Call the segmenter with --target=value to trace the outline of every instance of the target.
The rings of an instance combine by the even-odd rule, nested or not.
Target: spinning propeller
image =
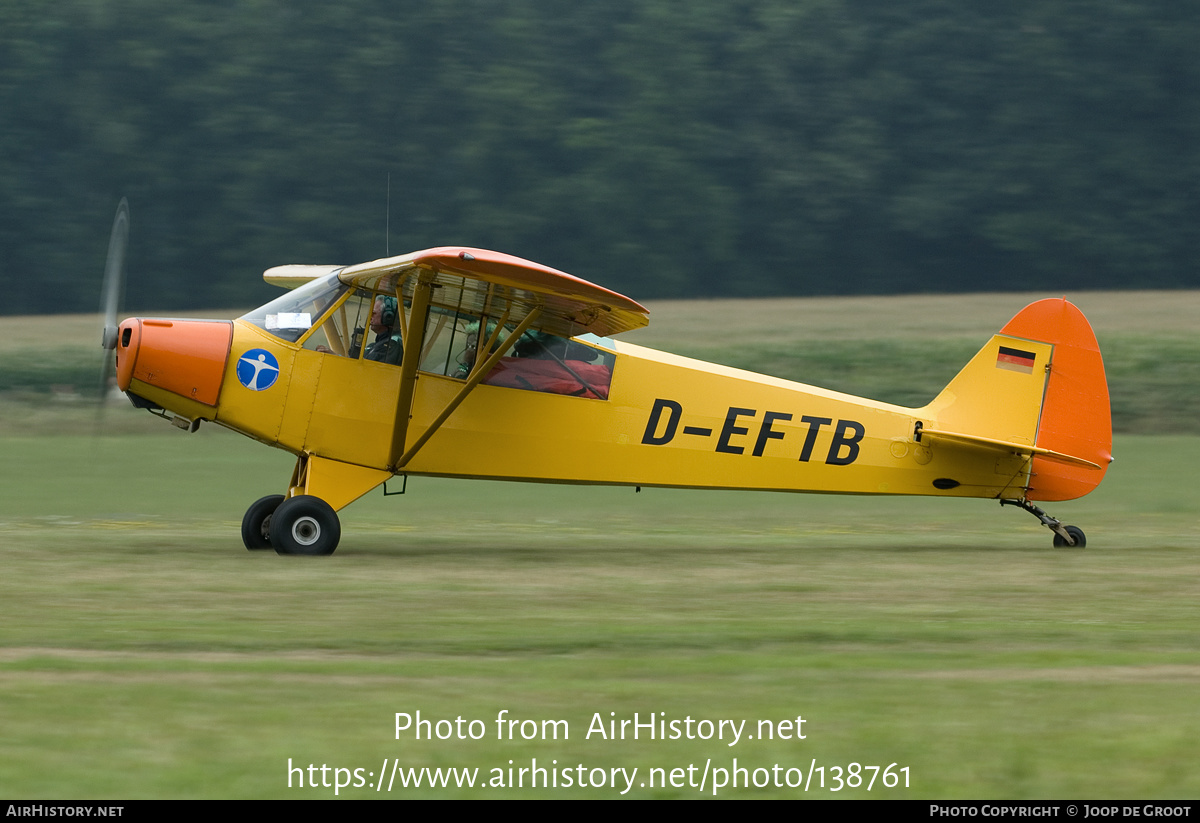
[[[101,344],[106,353],[103,359],[100,388],[102,401],[108,390],[115,373],[115,357],[107,353],[116,350],[118,335],[117,313],[124,296],[124,264],[129,228],[129,207],[126,199],[122,198],[114,218],[107,255],[100,307],[104,319]]]

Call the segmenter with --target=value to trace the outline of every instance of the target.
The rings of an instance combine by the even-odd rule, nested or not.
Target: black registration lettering
[[[865,428],[859,422],[848,420],[840,420],[835,431],[825,463],[829,465],[848,465],[854,462],[859,454],[859,443],[865,435]],[[852,430],[854,434],[846,434]],[[846,450],[842,455],[842,448]]]
[[[805,415],[801,418],[801,422],[810,425],[799,458],[800,462],[809,462],[819,430],[823,426],[832,423],[832,418],[817,417]]]
[[[776,421],[787,421],[792,419],[792,415],[788,413],[765,411],[763,423],[760,427],[753,452],[754,456],[759,457],[763,455],[768,440],[775,439],[783,439],[785,433],[772,430],[772,423]]]
[[[673,400],[661,398],[655,400],[647,421],[641,442],[646,445],[664,445],[670,443],[679,431],[683,411],[682,404]],[[826,465],[845,466],[854,463],[860,455],[860,444],[865,436],[865,427],[861,423],[851,420],[837,420],[831,438],[829,448],[824,461]],[[744,455],[746,447],[731,442],[734,438],[750,435],[749,425],[740,425],[740,418],[755,418],[758,410],[738,407],[729,407],[715,447],[717,453]],[[785,439],[786,431],[776,430],[774,424],[793,420],[793,414],[784,412],[766,411],[754,437],[752,455],[756,457],[764,456],[769,441]],[[834,418],[805,415],[800,418],[800,423],[807,427],[798,458],[800,462],[810,462],[819,436],[823,428],[834,424]],[[685,436],[710,437],[714,429],[696,426],[683,426],[682,431]]]
[[[671,441],[675,435],[682,413],[682,407],[680,403],[666,399],[656,399],[653,407],[641,442],[650,445],[662,445]],[[657,434],[664,411],[668,413],[662,435]]]
[[[756,410],[733,407],[729,407],[726,420],[716,447],[717,452],[741,455],[744,451],[744,447],[731,445],[728,440],[735,435],[744,435],[748,433],[748,428],[735,425],[739,416],[748,416],[752,417],[756,414]]]

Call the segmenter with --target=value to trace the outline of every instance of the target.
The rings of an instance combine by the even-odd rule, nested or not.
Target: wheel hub
[[[305,516],[298,519],[292,526],[292,536],[299,545],[308,546],[315,544],[320,539],[321,531],[320,525],[313,517]]]

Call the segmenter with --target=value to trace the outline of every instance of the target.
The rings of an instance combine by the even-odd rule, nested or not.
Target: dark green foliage
[[[111,212],[123,194],[133,204],[129,309],[251,305],[271,294],[258,277],[263,268],[285,262],[354,262],[442,243],[480,245],[529,257],[640,297],[1196,286],[1200,65],[1193,58],[1200,17],[1187,3],[1117,0],[1102,5],[1066,0],[1026,8],[935,1],[783,0],[579,4],[443,0],[421,3],[366,0],[302,7],[276,0],[165,5],[144,0],[70,0],[51,9],[30,0],[11,0],[0,7],[0,280],[7,314],[94,309]],[[391,179],[390,237],[384,238],[388,175]]]

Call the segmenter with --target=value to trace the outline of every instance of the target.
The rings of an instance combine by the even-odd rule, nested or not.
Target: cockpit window
[[[280,338],[293,343],[300,339],[324,313],[349,287],[339,281],[336,275],[330,275],[310,282],[291,291],[240,318]]]
[[[409,302],[391,294],[347,286],[335,274],[309,282],[240,318],[282,339],[316,352],[398,366],[403,362],[405,334],[411,311]],[[481,382],[488,385],[596,399],[607,400],[617,357],[612,340],[588,334],[573,338],[562,337],[531,327],[495,362]],[[411,353],[421,371],[462,380],[470,378],[475,362],[481,362],[507,342],[517,326],[504,311],[500,317],[487,317],[447,306],[431,306],[419,347]]]
[[[396,366],[401,365],[403,353],[403,330],[404,318],[401,314],[397,298],[391,295],[377,294],[365,289],[356,289],[343,300],[336,303],[325,319],[302,340],[303,347],[310,350],[356,359],[361,355],[364,359]]]
[[[558,337],[542,331],[531,330],[524,333],[507,356],[502,358],[483,380],[484,384],[604,400],[608,399],[613,367],[616,357],[614,353],[595,348],[578,340]]]
[[[597,399],[608,399],[616,353],[594,345],[611,347],[611,342],[589,335],[588,343],[556,336],[543,331],[531,329],[523,333],[482,380],[483,384]],[[515,324],[509,324],[497,334],[495,321],[480,322],[478,317],[460,312],[446,311],[435,308],[429,315],[420,369],[425,371],[466,380],[478,359],[487,357],[486,344],[491,340],[494,349],[504,342]]]
[[[361,350],[363,340],[369,324],[371,301],[371,293],[360,289],[355,291],[339,302],[335,303],[333,310],[327,313],[326,318],[305,337],[301,338],[303,347],[307,349],[357,359]]]

